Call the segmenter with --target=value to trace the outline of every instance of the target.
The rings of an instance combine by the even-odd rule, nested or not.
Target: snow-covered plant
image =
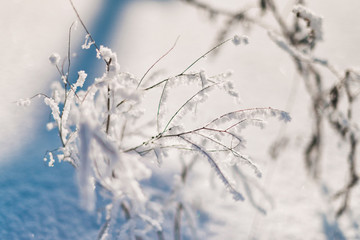
[[[49,152],[44,160],[51,166],[56,165],[56,160],[68,162],[77,169],[78,183],[82,206],[87,210],[104,213],[104,222],[97,239],[168,239],[172,234],[175,240],[187,235],[194,238],[201,233],[195,216],[199,214],[208,214],[208,209],[199,203],[205,192],[212,194],[220,194],[224,188],[235,201],[247,199],[244,193],[239,190],[239,183],[249,184],[242,174],[243,169],[249,168],[256,177],[261,177],[261,169],[243,151],[245,144],[241,131],[249,125],[263,127],[267,118],[273,117],[285,122],[290,121],[290,117],[286,112],[268,107],[236,110],[212,118],[198,114],[206,100],[215,92],[222,92],[237,100],[239,96],[232,83],[230,71],[209,77],[204,70],[191,72],[191,68],[199,61],[214,50],[229,42],[248,44],[247,36],[235,36],[223,41],[197,59],[177,75],[162,80],[156,79],[146,79],[146,74],[141,78],[122,71],[118,62],[116,53],[104,46],[98,46],[81,19],[74,6],[74,10],[86,33],[83,49],[95,49],[98,57],[104,61],[104,72],[101,77],[88,80],[86,72],[79,70],[76,81],[70,79],[70,48],[68,52],[68,67],[66,72],[60,65],[60,54],[52,54],[49,59],[60,73],[60,81],[53,83],[51,96],[40,94],[51,111],[53,121],[47,125],[48,130],[57,130],[62,145],[56,150]],[[95,200],[100,197],[106,201],[103,212]],[[224,187],[211,187],[205,183],[219,181]],[[30,99],[19,100],[19,105],[30,105]],[[155,107],[156,111],[146,111],[150,101]],[[158,98],[149,100],[149,95],[158,93]],[[197,186],[208,187],[200,192],[196,192]],[[174,99],[182,97],[182,102],[178,105]],[[187,91],[180,93],[178,89],[185,86]],[[85,80],[89,82],[89,87],[84,87]],[[266,211],[255,204],[262,213]],[[207,175],[210,169],[214,174]]]
[[[324,123],[325,119],[347,145],[348,153],[344,163],[348,163],[349,171],[347,183],[344,184],[344,188],[334,194],[335,199],[343,197],[342,203],[335,214],[340,217],[348,207],[349,197],[352,190],[359,182],[359,175],[356,169],[356,160],[359,138],[359,125],[354,113],[354,102],[358,100],[360,83],[359,70],[348,68],[340,70],[325,59],[315,56],[314,49],[324,39],[322,30],[323,18],[305,6],[305,1],[301,0],[295,1],[291,11],[293,15],[293,24],[288,24],[286,16],[281,15],[276,0],[258,0],[257,5],[234,12],[214,7],[209,4],[195,0],[179,0],[205,11],[209,12],[211,16],[222,15],[226,20],[223,28],[219,32],[217,42],[225,39],[232,28],[237,25],[241,25],[247,28],[258,26],[268,32],[269,37],[276,45],[289,54],[295,65],[296,70],[303,80],[307,91],[311,99],[311,107],[314,120],[310,139],[306,145],[304,151],[305,164],[309,174],[317,180],[320,176],[320,163],[326,128]],[[281,138],[272,146],[272,154],[276,158],[285,138]],[[264,23],[261,18],[268,14],[275,19],[277,26],[272,26]],[[329,84],[328,77],[324,77],[323,69],[332,73],[332,83]],[[256,8],[260,14],[254,14],[248,10]]]

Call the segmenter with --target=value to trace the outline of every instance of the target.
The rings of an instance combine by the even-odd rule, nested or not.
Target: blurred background
[[[272,203],[266,216],[259,214],[248,202],[234,203],[233,211],[239,211],[239,217],[231,220],[226,229],[233,230],[220,234],[218,239],[360,239],[360,206],[357,202],[360,196],[359,186],[353,192],[350,210],[338,220],[334,218],[334,212],[339,203],[331,199],[330,194],[342,187],[347,177],[347,167],[340,141],[330,133],[326,137],[329,141],[323,150],[321,179],[316,182],[310,179],[304,167],[303,149],[310,136],[311,128],[311,114],[308,97],[304,85],[287,53],[278,48],[269,38],[266,30],[259,27],[250,28],[234,26],[228,31],[228,38],[236,34],[249,36],[250,44],[237,46],[226,45],[213,56],[207,57],[195,66],[195,70],[205,69],[209,76],[231,69],[242,100],[241,106],[217,99],[210,103],[213,107],[214,115],[236,109],[254,107],[271,107],[290,111],[293,121],[286,127],[272,120],[265,130],[250,130],[246,132],[247,150],[264,172],[264,178],[258,182],[271,195]],[[48,58],[54,51],[65,57],[68,49],[69,27],[77,19],[69,2],[64,0],[45,1],[41,0],[1,1],[0,6],[1,53],[0,58],[0,175],[0,239],[95,239],[101,226],[97,215],[85,212],[79,206],[77,187],[75,183],[74,170],[68,163],[56,163],[52,169],[42,161],[46,151],[57,148],[59,144],[56,133],[46,131],[46,124],[50,118],[50,113],[41,99],[34,98],[28,108],[16,106],[17,99],[31,97],[38,93],[49,93],[51,83],[60,77],[56,69],[49,62]],[[81,0],[73,0],[79,13],[98,44],[108,46],[117,53],[122,70],[141,77],[150,66],[179,39],[173,51],[156,66],[156,71],[169,75],[175,75],[216,44],[219,33],[223,27],[225,19],[220,16],[211,16],[206,12],[181,1]],[[360,18],[360,2],[355,0],[335,1],[308,1],[307,6],[323,18],[324,41],[315,49],[316,55],[329,60],[340,69],[359,66]],[[86,34],[79,23],[71,36],[73,74],[84,69],[89,75],[88,79],[95,79],[104,67],[94,51],[80,49]],[[255,4],[251,1],[240,2],[233,0],[220,1],[204,0],[209,5],[230,11],[250,8]],[[269,155],[269,147],[279,137],[292,137],[276,162]],[[294,1],[279,1],[279,9],[282,16],[291,19]],[[277,26],[272,17],[266,16],[264,23]],[[331,82],[335,81],[331,75],[325,72]],[[214,227],[213,231],[224,231]]]

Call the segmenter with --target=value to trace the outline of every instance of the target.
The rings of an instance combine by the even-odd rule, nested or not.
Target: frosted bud
[[[49,131],[55,128],[56,126],[57,125],[53,122],[49,122],[51,123],[47,123],[46,126],[47,130]]]
[[[55,162],[55,158],[54,160],[53,155],[50,151],[49,154],[49,158],[50,160],[48,164],[49,167],[53,167]]]
[[[64,84],[67,84],[67,77],[63,75],[62,77],[61,75],[61,78]]]
[[[242,37],[242,41],[245,45],[249,44],[249,40],[248,36],[244,35]]]
[[[233,44],[235,45],[239,45],[241,43],[241,39],[238,35],[234,35],[234,36],[232,40]]]
[[[56,65],[58,65],[60,61],[60,55],[58,53],[54,53],[49,57],[49,62],[50,60],[51,64]]]
[[[25,99],[20,99],[16,102],[17,106],[21,106],[25,107],[29,106],[31,102],[29,98]]]
[[[240,45],[242,43],[246,45],[249,44],[249,38],[245,35],[241,36],[235,35],[232,39],[233,44],[236,45]]]
[[[91,46],[92,45],[96,42],[92,41],[90,34],[87,34],[85,37],[85,41],[83,45],[81,46],[83,50],[84,49],[89,49]]]

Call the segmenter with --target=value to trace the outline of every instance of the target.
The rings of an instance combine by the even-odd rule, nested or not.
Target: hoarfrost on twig
[[[83,45],[81,46],[83,50],[84,49],[89,49],[95,42],[91,40],[91,36],[88,34],[86,34],[85,37],[85,41]]]
[[[302,5],[296,5],[295,7],[294,5],[293,11],[297,16],[307,21],[308,25],[314,32],[314,37],[318,40],[320,41],[323,40],[322,21],[322,17],[316,15],[310,10],[304,6]]]

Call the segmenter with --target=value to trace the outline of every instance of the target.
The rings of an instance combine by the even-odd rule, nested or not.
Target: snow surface
[[[27,109],[15,106],[18,99],[30,97],[39,92],[48,92],[50,84],[57,76],[55,70],[49,62],[49,56],[56,51],[66,53],[68,27],[75,18],[67,1],[16,0],[0,2],[0,28],[2,32],[0,43],[3,47],[0,60],[1,84],[0,104],[1,118],[0,143],[1,164],[0,169],[0,239],[50,239],[94,239],[100,226],[94,215],[89,215],[80,209],[72,166],[56,163],[52,169],[43,164],[41,154],[57,145],[47,142],[47,138],[56,139],[44,133],[47,116],[41,102],[35,98]],[[327,139],[329,144],[325,151],[322,164],[323,184],[316,184],[307,177],[302,159],[302,150],[310,133],[308,99],[301,81],[295,74],[293,66],[287,55],[268,39],[267,33],[258,29],[250,32],[240,29],[234,29],[230,37],[236,34],[249,36],[249,45],[225,46],[215,58],[209,57],[193,67],[198,70],[206,69],[209,74],[223,72],[228,69],[234,69],[234,78],[239,80],[235,87],[241,92],[242,104],[239,108],[258,107],[272,107],[290,111],[293,121],[285,130],[293,139],[277,161],[272,161],[267,154],[268,147],[276,138],[282,125],[272,120],[266,130],[252,130],[248,132],[248,152],[264,172],[264,176],[260,183],[270,195],[273,203],[263,203],[268,213],[265,217],[254,209],[248,201],[237,203],[228,211],[238,211],[238,218],[232,219],[224,229],[215,224],[211,230],[219,233],[219,239],[360,239],[360,206],[356,200],[360,197],[359,186],[352,196],[351,210],[338,222],[333,218],[334,202],[330,200],[330,194],[342,187],[345,178],[346,168],[343,163],[344,152],[338,151],[339,142],[329,135]],[[112,49],[117,52],[121,69],[141,76],[152,63],[171,46],[180,34],[180,39],[172,52],[157,65],[156,69],[165,69],[169,74],[176,73],[213,46],[216,38],[218,21],[210,22],[206,14],[178,2],[161,2],[143,1],[132,4],[125,14],[124,21],[118,23],[118,29]],[[359,65],[359,52],[360,32],[359,18],[360,1],[348,0],[343,2],[323,0],[309,3],[309,9],[323,16],[324,40],[319,46],[316,53],[341,67]],[[99,4],[98,0],[75,2],[85,18],[90,19]],[[225,112],[234,110],[234,106],[223,105],[221,101],[214,101],[212,106]],[[223,8],[236,6],[238,0],[225,2]],[[292,8],[291,4],[282,8],[283,12],[291,12]],[[217,213],[220,219],[226,217],[226,213]],[[220,1],[211,1],[217,5],[221,5]],[[37,142],[35,147],[30,142]]]

